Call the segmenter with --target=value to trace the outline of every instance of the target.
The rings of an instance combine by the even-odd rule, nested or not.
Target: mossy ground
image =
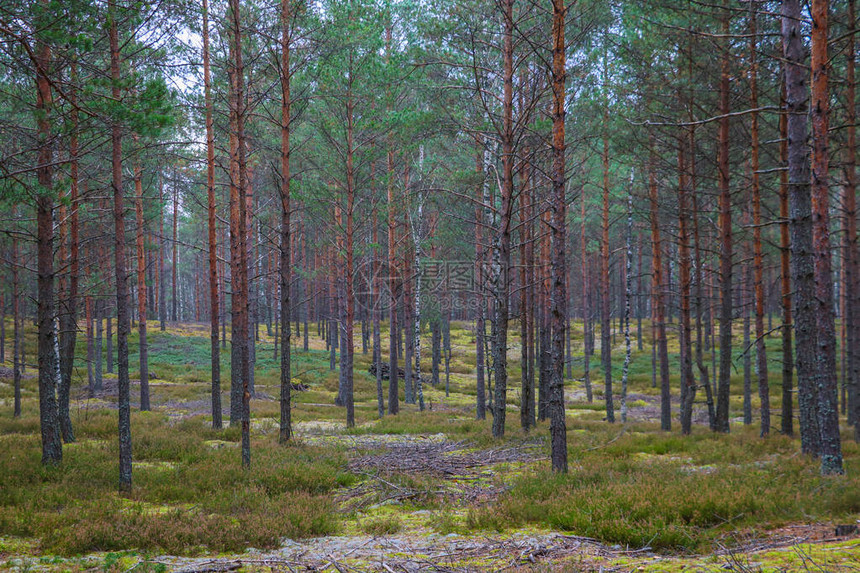
[[[474,331],[469,323],[452,325],[452,368],[447,396],[444,377],[439,387],[425,386],[426,412],[405,404],[400,415],[377,420],[375,379],[366,372],[371,358],[356,352],[356,428],[345,430],[343,409],[333,406],[338,374],[329,370],[327,351],[311,325],[310,350],[294,349],[294,376],[311,389],[294,395],[295,444],[277,445],[279,371],[271,339],[263,335],[257,349],[257,399],[252,400],[252,470],[240,469],[237,428],[211,429],[208,340],[204,326],[186,325],[161,332],[156,323],[150,325],[150,370],[158,377],[150,384],[155,412],[133,412],[135,490],[128,499],[117,497],[115,394],[86,397],[85,340],[79,340],[73,394],[72,417],[78,442],[66,446],[61,467],[41,467],[35,372],[28,368],[23,382],[24,416],[12,419],[12,378],[0,377],[0,567],[163,571],[152,555],[233,555],[251,546],[269,551],[282,546],[283,540],[335,535],[400,539],[497,539],[564,534],[597,539],[606,550],[555,555],[543,565],[549,570],[587,569],[595,563],[633,570],[720,570],[731,558],[753,570],[796,570],[816,564],[828,571],[857,560],[860,549],[854,539],[753,551],[738,540],[767,539],[785,525],[853,523],[860,517],[860,449],[844,433],[846,477],[821,478],[816,461],[799,454],[799,440],[776,434],[761,440],[757,425],[741,424],[742,374],[732,378],[732,434],[716,435],[700,425],[687,437],[658,430],[659,392],[651,385],[650,327],[644,327],[644,350],[634,351],[630,374],[629,424],[606,424],[600,365],[592,363],[595,402],[585,402],[579,339],[574,340],[574,362],[566,390],[570,474],[553,476],[546,461],[546,442],[527,460],[489,465],[468,475],[438,476],[397,473],[380,476],[389,484],[375,489],[368,504],[345,503],[343,494],[379,478],[347,469],[349,460],[413,438],[467,442],[474,449],[500,448],[549,435],[544,421],[526,437],[519,428],[519,328],[512,328],[506,439],[493,439],[488,422],[475,420]],[[779,339],[772,336],[771,406],[777,428],[780,403]],[[229,384],[229,351],[221,352],[225,391]],[[715,551],[734,546],[745,548],[741,555],[715,555]],[[35,333],[27,329],[27,356],[35,353]],[[615,376],[619,379],[623,338],[619,336]],[[397,488],[410,495],[381,500]],[[425,352],[422,371],[427,379],[430,352]],[[476,558],[468,567],[494,569]],[[132,378],[136,378],[137,354],[132,355]],[[573,334],[581,337],[581,324],[573,323]],[[229,409],[229,392],[223,392],[225,411]]]

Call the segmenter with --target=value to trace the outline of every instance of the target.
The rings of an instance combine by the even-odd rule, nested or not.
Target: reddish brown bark
[[[812,135],[812,190],[813,240],[816,310],[817,347],[816,370],[818,397],[818,415],[821,438],[820,447],[821,471],[823,475],[843,473],[841,445],[839,431],[836,368],[836,342],[830,244],[828,183],[829,179],[828,133],[829,125],[828,48],[828,34],[829,0],[811,0],[811,14],[813,22],[811,37],[812,55],[811,111]]]
[[[147,411],[151,409],[150,402],[148,364],[146,280],[146,269],[144,235],[143,193],[141,166],[136,160],[133,168],[136,197],[135,207],[137,228],[136,235],[137,282],[139,347],[140,411]]]
[[[657,353],[659,361],[661,397],[661,429],[665,431],[671,430],[671,402],[669,382],[668,348],[666,338],[665,315],[665,307],[663,289],[662,244],[661,240],[658,207],[659,203],[656,168],[656,152],[654,148],[654,139],[652,135],[650,142],[649,177],[650,220],[651,227],[652,249],[652,292]]]

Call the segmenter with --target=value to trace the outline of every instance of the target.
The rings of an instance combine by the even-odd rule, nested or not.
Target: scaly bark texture
[[[733,311],[732,280],[733,247],[729,158],[729,127],[731,55],[728,41],[729,23],[728,1],[724,0],[723,4],[726,14],[723,19],[723,31],[719,94],[721,119],[719,120],[718,139],[718,170],[720,253],[720,287],[721,293],[720,316],[720,364],[717,388],[717,400],[715,428],[718,432],[729,432],[729,417],[730,383],[732,363],[732,325]]]
[[[207,158],[207,194],[209,270],[210,314],[211,389],[212,428],[218,429],[222,427],[222,417],[220,367],[219,330],[220,307],[217,250],[216,206],[215,187],[215,156],[214,133],[213,104],[211,90],[210,52],[209,43],[209,9],[208,0],[203,0],[203,33],[204,88]]]
[[[610,302],[610,259],[609,236],[609,208],[610,202],[609,179],[609,159],[608,134],[604,130],[603,139],[602,159],[603,177],[603,198],[602,221],[601,254],[601,362],[604,373],[604,394],[606,405],[606,420],[611,423],[615,422],[614,412],[612,378],[612,363]],[[604,112],[604,120],[608,120],[608,112]]]
[[[249,374],[250,366],[249,349],[248,262],[246,210],[247,204],[245,196],[247,174],[245,136],[244,128],[245,118],[244,70],[242,52],[242,32],[239,0],[230,0],[229,8],[231,63],[231,170],[230,194],[231,214],[231,267],[232,291],[231,424],[241,423],[241,454],[243,467],[249,468],[251,463],[250,442],[250,399]]]
[[[692,427],[692,412],[695,395],[695,381],[693,376],[691,332],[691,283],[688,208],[689,176],[686,149],[688,138],[684,132],[678,137],[678,168],[679,176],[678,199],[678,216],[679,232],[678,239],[680,306],[680,328],[679,335],[681,378],[681,434],[690,434]]]
[[[765,310],[764,271],[761,230],[762,230],[760,177],[758,112],[754,110],[751,115],[751,156],[752,184],[751,191],[753,227],[753,278],[755,297],[755,333],[756,361],[761,421],[760,434],[763,438],[770,433],[770,400],[767,357],[765,342],[764,314]],[[750,71],[751,109],[757,110],[759,105],[758,100],[757,28],[756,9],[751,10],[750,41]]]
[[[551,301],[552,309],[552,373],[550,381],[549,404],[552,467],[554,471],[566,473],[568,469],[566,424],[564,402],[564,344],[567,331],[566,245],[565,148],[565,86],[566,80],[565,57],[565,23],[567,10],[565,0],[553,0],[553,22],[552,26],[553,48],[552,84],[553,91],[552,166],[552,203],[553,219],[552,242],[552,271],[553,277]]]
[[[809,95],[807,84],[809,73],[805,66],[805,54],[801,28],[802,14],[799,0],[784,0],[782,7],[782,37],[785,66],[787,156],[790,217],[791,269],[794,294],[796,364],[801,445],[803,453],[818,455],[820,447],[820,435],[818,427],[818,399],[815,381],[817,344],[815,296],[809,154],[807,143],[807,120]]]
[[[128,338],[130,330],[128,285],[127,280],[122,171],[122,129],[118,119],[113,119],[111,128],[112,160],[113,213],[115,238],[115,265],[117,320],[117,353],[119,440],[119,488],[121,493],[130,494],[132,486],[132,445],[130,415],[130,394]],[[114,0],[108,0],[108,12],[112,91],[114,101],[119,102],[121,97],[120,54],[116,5]]]
[[[812,185],[811,194],[815,295],[814,303],[817,334],[816,363],[816,383],[818,395],[818,415],[820,439],[821,473],[826,475],[843,473],[842,456],[839,430],[836,359],[836,338],[829,221],[829,179],[828,132],[829,127],[828,36],[829,0],[811,0],[812,21],[811,46],[812,83],[811,88],[812,150]]]
[[[843,318],[847,328],[847,399],[848,421],[854,425],[854,440],[860,442],[860,400],[858,400],[858,385],[860,385],[860,353],[856,347],[860,333],[860,253],[860,247],[857,242],[856,179],[856,111],[855,48],[854,31],[855,33],[856,4],[855,0],[848,0],[848,19],[850,30],[846,52],[846,119],[847,141],[844,164],[845,176],[844,196],[843,201],[845,228],[844,240],[845,264],[846,314]]]
[[[650,142],[649,161],[649,184],[650,218],[652,242],[652,284],[655,330],[656,334],[655,349],[659,361],[661,400],[661,429],[665,431],[671,431],[671,399],[669,381],[668,347],[666,338],[665,315],[665,306],[663,289],[662,260],[662,246],[660,230],[658,205],[659,203],[653,135]]]
[[[135,208],[137,229],[136,234],[137,283],[138,313],[140,392],[140,407],[141,411],[151,410],[150,401],[148,363],[146,284],[146,269],[144,235],[144,225],[142,175],[139,162],[135,161],[133,172],[136,197]]]
[[[483,190],[484,185],[483,146],[479,138],[476,142],[476,172],[479,181],[476,185],[475,214],[475,295],[477,304],[476,315],[476,418],[482,420],[486,418],[485,368],[485,356],[484,351],[486,330],[483,273],[484,266],[483,255],[483,229],[484,225]]]
[[[791,255],[789,212],[789,176],[787,167],[788,161],[788,145],[785,82],[784,76],[781,88],[781,112],[779,121],[780,143],[780,162],[785,168],[780,171],[779,196],[780,230],[780,275],[782,322],[782,384],[781,431],[784,435],[793,436],[793,385],[794,359],[792,341],[792,326]]]
[[[51,113],[53,105],[53,98],[49,75],[52,64],[52,50],[46,39],[39,33],[34,59],[37,94],[36,102],[39,149],[36,169],[38,184],[36,201],[37,221],[37,269],[38,377],[40,421],[42,444],[42,463],[46,465],[59,464],[62,460],[62,445],[56,389],[59,381],[57,375],[58,371],[57,356],[55,352],[56,332],[54,321],[55,314],[54,291],[55,278],[53,260],[54,254],[53,195],[53,144],[51,130]]]
[[[513,0],[502,0],[504,26],[503,39],[503,101],[502,154],[502,176],[500,224],[497,230],[496,243],[493,255],[493,286],[496,305],[494,323],[493,368],[495,379],[495,389],[492,432],[495,438],[504,436],[505,428],[507,393],[507,342],[508,332],[511,219],[513,196],[514,133],[513,120]]]
[[[290,162],[291,96],[290,87],[291,76],[290,65],[291,37],[291,21],[290,0],[282,0],[281,9],[281,46],[280,79],[282,100],[281,111],[281,174],[280,197],[281,202],[280,243],[280,324],[281,328],[280,335],[282,346],[281,354],[280,391],[280,411],[279,442],[284,443],[291,439],[291,332],[290,323],[291,303],[290,292],[292,272],[291,247]]]

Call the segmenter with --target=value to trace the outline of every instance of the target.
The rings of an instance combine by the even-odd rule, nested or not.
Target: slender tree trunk
[[[828,131],[829,127],[828,46],[828,32],[829,0],[811,0],[811,12],[813,23],[811,36],[812,70],[811,98],[812,112],[812,185],[811,194],[815,295],[815,310],[817,334],[816,365],[816,382],[818,394],[818,414],[820,437],[821,473],[825,475],[844,473],[839,429],[836,363],[836,342],[833,285],[831,262],[829,218],[829,180]]]
[[[483,160],[484,154],[483,146],[480,140],[476,140],[476,172],[479,176],[480,181],[476,186],[475,217],[475,293],[477,305],[476,314],[475,342],[476,346],[476,418],[482,420],[486,418],[485,371],[485,357],[484,352],[486,329],[485,321],[484,278],[483,244],[484,210],[484,189],[487,184],[485,177]]]
[[[130,393],[128,337],[130,332],[128,287],[126,266],[122,168],[122,128],[115,118],[112,124],[112,162],[113,210],[115,233],[115,263],[117,323],[119,436],[119,488],[121,493],[130,494],[132,486],[132,449],[130,415]],[[112,96],[115,101],[120,101],[120,53],[115,0],[109,0],[108,7],[112,89]]]
[[[730,177],[729,166],[729,133],[730,85],[731,57],[728,38],[729,24],[728,0],[722,0],[726,14],[723,18],[723,32],[719,94],[721,118],[719,122],[718,145],[720,257],[720,277],[721,299],[720,322],[720,366],[717,390],[716,431],[725,433],[729,432],[729,415],[730,383],[732,363],[732,326],[733,310],[732,287],[732,260],[733,256]]]
[[[566,179],[565,156],[565,89],[566,77],[565,54],[565,23],[567,10],[565,0],[553,0],[553,22],[552,26],[553,50],[552,82],[553,92],[553,126],[552,130],[553,164],[552,199],[553,220],[552,269],[553,274],[552,295],[552,374],[549,401],[552,469],[565,474],[568,470],[566,426],[564,400],[564,345],[567,329],[566,248],[566,206],[565,187]]]
[[[291,45],[291,21],[290,0],[281,0],[281,46],[280,78],[282,102],[281,109],[281,182],[280,189],[281,211],[279,276],[280,280],[280,335],[282,347],[281,354],[279,443],[286,443],[292,436],[291,417],[291,338],[290,315],[292,307],[290,296],[290,288],[292,276],[291,244],[290,163],[291,109],[291,72],[290,67]]]
[[[241,42],[242,32],[240,14],[240,4],[238,0],[229,0],[231,64],[231,181],[230,186],[231,230],[232,324],[231,395],[231,424],[240,423],[242,437],[241,454],[243,467],[250,468],[250,401],[249,310],[247,228],[245,191],[247,187],[246,153],[244,128],[245,118],[244,72]]]
[[[615,420],[613,400],[612,375],[612,359],[611,355],[612,347],[611,331],[610,282],[609,215],[609,161],[608,134],[604,127],[602,156],[603,176],[603,199],[602,222],[601,255],[601,363],[604,373],[604,396],[606,404],[606,420],[612,424]],[[604,112],[604,120],[608,119],[608,112]]]
[[[179,197],[178,183],[174,172],[173,185],[173,245],[172,268],[172,310],[171,314],[173,323],[179,322],[179,305],[177,285],[178,275],[178,195]]]
[[[159,219],[159,253],[158,260],[160,281],[159,282],[159,328],[163,333],[166,329],[167,315],[165,268],[165,257],[164,252],[166,247],[166,243],[164,229],[165,209],[164,178],[162,173],[159,169],[158,177],[159,193],[159,197],[161,205]]]
[[[18,418],[21,414],[21,376],[22,334],[21,330],[22,320],[20,304],[20,291],[18,261],[18,243],[12,240],[11,250],[12,298],[13,328],[13,386],[14,398],[13,417]],[[17,214],[13,205],[12,217],[17,221]]]
[[[784,0],[782,6],[782,33],[786,83],[788,190],[790,209],[791,268],[795,307],[796,365],[802,451],[809,454],[818,455],[820,448],[820,435],[818,425],[818,400],[815,382],[817,342],[815,296],[809,154],[807,146],[807,121],[809,94],[806,84],[810,75],[805,66],[805,54],[801,30],[802,14],[799,0]]]
[[[371,301],[373,313],[373,362],[376,372],[376,381],[378,416],[381,420],[385,414],[385,405],[382,378],[381,322],[381,275],[381,269],[379,233],[379,216],[375,207],[372,214],[372,241],[375,246],[372,253],[372,268],[370,281],[371,293]],[[371,162],[371,195],[375,193],[374,168],[375,164]],[[305,333],[307,333],[307,322],[305,322]],[[394,374],[389,371],[390,376]]]
[[[781,305],[782,311],[782,378],[781,431],[784,435],[793,436],[793,366],[794,362],[792,340],[792,300],[791,275],[792,269],[790,260],[791,252],[789,214],[788,132],[785,72],[782,79],[779,126],[780,138],[780,162],[784,168],[780,173],[779,196],[780,230]]]
[[[691,296],[691,282],[688,219],[688,203],[689,181],[688,163],[685,150],[691,154],[695,151],[685,149],[688,142],[687,134],[682,132],[678,139],[679,150],[678,155],[679,184],[678,195],[678,214],[679,232],[678,239],[680,316],[679,335],[681,378],[681,434],[690,434],[692,430],[692,413],[695,396],[695,384],[692,363],[691,322],[690,300]]]
[[[533,397],[529,383],[530,376],[529,369],[529,324],[528,315],[529,311],[528,286],[530,282],[527,251],[529,243],[529,232],[530,222],[528,217],[529,185],[527,167],[523,164],[521,168],[522,175],[521,179],[523,187],[519,196],[520,208],[520,279],[519,290],[520,334],[521,390],[520,418],[521,426],[526,432],[531,428],[533,416],[529,409],[529,405]]]
[[[860,355],[856,347],[860,333],[860,249],[857,242],[856,179],[856,120],[855,43],[854,34],[856,27],[855,0],[848,0],[848,20],[849,24],[848,45],[846,51],[846,113],[847,143],[844,162],[845,176],[844,197],[843,201],[845,228],[844,240],[845,256],[845,290],[846,312],[843,318],[846,327],[847,371],[847,399],[848,423],[854,425],[854,440],[860,443],[860,400],[858,400],[858,385],[860,385]]]
[[[77,333],[77,315],[79,272],[79,240],[78,187],[79,170],[78,159],[79,154],[77,97],[74,86],[70,94],[73,107],[70,112],[72,127],[69,142],[70,170],[70,216],[68,242],[68,289],[65,293],[64,306],[60,322],[60,385],[58,391],[58,403],[61,429],[63,440],[67,443],[74,442],[75,438],[70,415],[70,398]],[[77,79],[77,64],[73,61],[71,65],[71,79],[74,84]]]
[[[622,373],[622,384],[620,400],[620,414],[622,423],[627,423],[628,407],[627,403],[628,383],[628,378],[631,355],[630,318],[633,250],[632,244],[633,226],[633,197],[632,193],[634,180],[634,174],[631,169],[630,184],[628,188],[627,213],[626,249],[625,264],[625,278],[624,315],[623,322],[625,342],[625,358]]]
[[[355,312],[354,279],[354,216],[355,200],[354,137],[354,102],[351,91],[353,78],[350,71],[349,80],[350,91],[347,96],[347,147],[346,168],[347,190],[346,229],[346,256],[345,279],[346,313],[345,338],[346,348],[342,349],[346,359],[344,364],[345,372],[346,426],[350,428],[355,426],[353,365],[354,361],[354,332]],[[350,53],[350,69],[352,69],[352,57]]]
[[[94,302],[95,334],[95,353],[94,376],[94,387],[97,392],[103,389],[103,321],[105,302],[102,298],[97,298]]]
[[[660,369],[661,409],[661,429],[665,431],[671,431],[671,402],[669,380],[668,347],[666,338],[665,313],[663,290],[662,265],[662,246],[660,234],[658,207],[659,202],[658,196],[655,149],[652,135],[650,146],[649,179],[650,216],[652,241],[652,284],[655,328],[656,337],[655,343]]]
[[[134,170],[134,181],[136,196],[136,202],[135,206],[137,229],[136,233],[137,263],[137,292],[138,302],[139,364],[140,400],[140,411],[147,411],[151,409],[150,402],[148,364],[147,323],[146,304],[146,265],[145,260],[144,237],[143,193],[141,168],[138,161],[135,161]]]
[[[219,327],[220,312],[219,286],[217,252],[216,202],[215,193],[215,158],[214,135],[213,104],[211,90],[210,54],[209,41],[209,9],[208,0],[203,0],[203,46],[205,115],[207,150],[207,193],[210,311],[211,390],[212,427],[219,430],[222,426],[221,383],[220,374]]]
[[[593,394],[591,382],[590,361],[592,350],[591,345],[592,341],[591,332],[591,311],[589,297],[590,280],[589,276],[586,229],[586,189],[584,185],[580,191],[581,215],[581,233],[580,237],[581,247],[582,300],[583,310],[583,342],[584,382],[588,404],[593,402]]]
[[[62,446],[56,390],[58,385],[55,346],[56,329],[54,323],[55,310],[54,299],[54,287],[55,277],[53,260],[54,232],[53,211],[54,207],[53,190],[53,137],[51,133],[51,114],[53,103],[51,84],[48,75],[52,65],[52,54],[50,45],[40,36],[37,40],[34,60],[37,92],[36,109],[39,146],[37,172],[38,186],[36,204],[37,217],[38,317],[38,377],[40,421],[42,444],[42,464],[55,465],[62,461]]]
[[[493,255],[493,283],[496,308],[494,323],[493,368],[495,379],[495,389],[492,434],[497,438],[504,436],[505,428],[507,393],[507,342],[508,332],[511,224],[513,193],[514,134],[513,119],[513,0],[503,0],[502,5],[504,25],[503,42],[503,102],[502,161],[501,218],[497,231],[496,244]]]
[[[755,308],[756,360],[761,422],[760,433],[762,437],[770,434],[770,403],[767,359],[764,322],[764,310],[765,304],[763,260],[761,229],[762,229],[760,179],[758,111],[753,111],[751,115],[751,146],[753,241],[754,261],[753,270],[754,274]],[[751,110],[757,110],[759,105],[758,98],[757,30],[756,9],[754,6],[751,10],[750,58],[751,62],[750,74]]]
[[[92,297],[88,295],[85,300],[86,326],[87,369],[88,373],[88,391],[90,398],[95,394],[94,382],[93,365],[95,353],[93,335],[93,302]]]

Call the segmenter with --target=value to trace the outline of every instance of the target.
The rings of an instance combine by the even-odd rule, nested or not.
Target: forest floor
[[[837,526],[856,525],[860,514],[860,449],[843,433],[847,476],[822,478],[816,461],[799,454],[799,439],[776,434],[761,440],[757,423],[744,426],[742,417],[733,417],[731,434],[719,436],[708,431],[705,404],[698,404],[693,435],[659,431],[659,391],[651,386],[650,338],[632,354],[628,423],[606,423],[601,370],[593,364],[594,402],[585,400],[581,359],[575,363],[566,390],[570,474],[557,476],[549,470],[547,423],[525,434],[519,427],[519,340],[511,340],[506,438],[492,439],[488,421],[475,421],[474,334],[469,324],[453,324],[451,372],[447,396],[443,369],[440,386],[425,385],[426,412],[406,403],[399,416],[377,419],[375,379],[367,373],[371,355],[356,351],[356,429],[345,429],[344,410],[333,405],[337,382],[322,341],[311,331],[309,351],[293,350],[295,379],[309,388],[294,395],[294,444],[278,446],[278,365],[265,330],[257,349],[256,394],[252,402],[252,469],[241,470],[237,428],[211,429],[208,342],[204,325],[184,325],[162,332],[150,326],[150,363],[153,412],[133,412],[134,490],[128,498],[117,496],[116,377],[106,374],[104,390],[93,397],[86,392],[85,340],[79,340],[72,415],[77,441],[65,446],[62,466],[44,469],[40,464],[37,392],[33,366],[24,374],[24,416],[13,420],[10,362],[0,365],[0,569],[23,570],[160,571],[397,571],[860,571],[860,538],[850,527],[836,535]],[[774,365],[771,390],[774,425],[779,426],[780,369]],[[741,367],[732,387],[732,415],[741,416],[743,379]],[[618,337],[615,400],[617,408],[623,338]],[[229,351],[222,351],[223,389],[229,388]],[[574,356],[581,357],[581,325],[573,324]],[[429,371],[429,334],[424,342],[422,371]],[[36,333],[27,331],[27,356],[33,357]],[[777,365],[779,339],[767,340]],[[672,340],[673,373],[677,371],[677,348]],[[224,391],[224,414],[229,417],[229,392]],[[132,384],[133,403],[140,385]]]

